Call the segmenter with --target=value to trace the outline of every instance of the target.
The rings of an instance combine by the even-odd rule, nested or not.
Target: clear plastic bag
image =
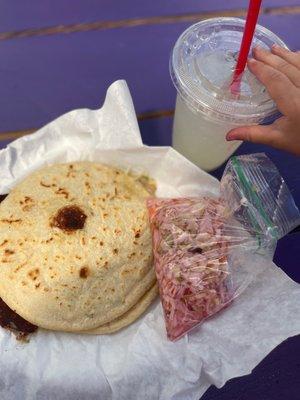
[[[165,318],[167,334],[170,340],[176,340],[196,326],[225,307],[244,290],[254,277],[246,266],[245,259],[255,252],[265,257],[272,258],[275,250],[277,241],[300,223],[300,214],[283,179],[275,166],[265,154],[256,154],[231,158],[226,167],[221,182],[221,194],[219,199],[207,198],[149,199],[148,205],[153,241],[155,266]]]

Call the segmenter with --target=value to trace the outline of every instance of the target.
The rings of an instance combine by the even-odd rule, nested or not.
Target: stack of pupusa
[[[155,192],[154,185],[148,179],[139,179],[118,169],[100,164],[87,162],[71,163],[54,165],[35,172],[15,187],[1,204],[0,209],[0,297],[12,310],[31,323],[46,329],[95,334],[103,334],[115,331],[129,324],[141,315],[157,295],[156,279],[152,261],[152,242],[145,199]]]

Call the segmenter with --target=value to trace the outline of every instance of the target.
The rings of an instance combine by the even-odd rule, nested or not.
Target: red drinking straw
[[[233,76],[232,82],[230,86],[232,94],[238,94],[240,91],[240,85],[242,74],[246,66],[248,56],[254,33],[259,13],[262,0],[250,0],[248,10],[243,36],[242,40],[238,59]]]

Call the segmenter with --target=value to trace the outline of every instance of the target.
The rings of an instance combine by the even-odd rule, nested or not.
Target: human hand
[[[274,45],[271,52],[261,48],[255,48],[253,52],[254,58],[248,61],[248,68],[264,85],[283,116],[270,125],[266,126],[254,125],[235,128],[229,132],[226,137],[227,141],[236,140],[242,140],[269,145],[273,147],[287,151],[300,156],[300,53],[295,53],[278,46]]]

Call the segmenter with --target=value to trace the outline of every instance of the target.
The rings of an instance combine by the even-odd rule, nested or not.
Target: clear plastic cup
[[[170,60],[170,71],[173,82],[177,90],[177,96],[173,130],[173,147],[201,168],[208,171],[215,169],[228,159],[233,152],[240,146],[241,141],[226,142],[226,133],[234,127],[252,124],[264,124],[269,123],[276,119],[279,114],[275,104],[268,94],[265,88],[247,68],[241,82],[240,95],[233,95],[230,90],[230,85],[242,38],[245,21],[237,18],[214,18],[197,23],[189,28],[180,36],[175,45]],[[259,46],[268,49],[275,43],[286,48],[288,47],[272,32],[261,26],[257,25],[253,41],[252,47]]]

